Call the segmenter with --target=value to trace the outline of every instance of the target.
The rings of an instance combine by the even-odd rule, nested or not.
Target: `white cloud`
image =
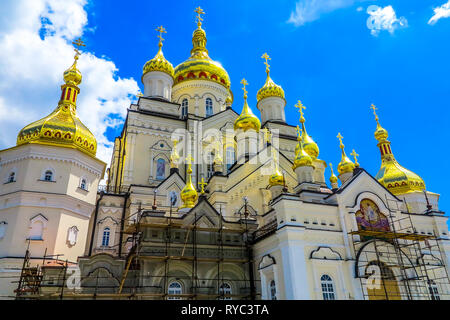
[[[376,36],[383,30],[389,31],[392,34],[396,29],[401,28],[407,27],[408,23],[406,18],[404,17],[397,18],[395,11],[390,5],[383,8],[375,5],[372,5],[367,8],[367,12],[369,15],[367,22],[367,26],[371,31],[372,35]]]
[[[439,19],[443,18],[447,18],[450,17],[450,0],[448,2],[440,6],[433,9],[434,10],[434,14],[430,19],[428,22],[428,24],[432,25],[436,23]]]
[[[50,113],[57,105],[59,99],[63,73],[73,62],[74,53],[71,41],[86,32],[87,14],[84,8],[88,0],[2,0],[0,9],[0,148],[7,148],[15,145],[17,134],[22,127]],[[102,160],[109,163],[113,144],[107,140],[104,134],[109,125],[118,126],[116,117],[111,118],[110,113],[124,117],[130,102],[130,95],[135,94],[138,89],[136,81],[132,79],[123,79],[117,76],[117,69],[114,63],[104,58],[98,58],[87,51],[81,55],[78,66],[83,75],[77,109],[79,117],[89,128],[97,138],[98,146],[97,156]]]
[[[291,12],[291,15],[288,21],[296,26],[301,26],[308,22],[316,21],[322,15],[342,8],[349,7],[359,0],[301,0],[296,3],[296,7],[295,11]]]

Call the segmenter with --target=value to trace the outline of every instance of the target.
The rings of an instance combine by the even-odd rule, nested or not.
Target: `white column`
[[[305,258],[304,255],[304,245],[298,241],[294,241],[290,240],[283,243],[281,248],[284,272],[285,290],[285,299],[290,300],[308,300],[311,298],[309,293],[308,278]]]

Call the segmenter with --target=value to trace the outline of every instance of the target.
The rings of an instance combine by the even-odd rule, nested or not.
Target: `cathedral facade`
[[[299,101],[300,123],[288,124],[285,114],[286,103],[284,90],[270,76],[269,56],[265,53],[266,81],[257,93],[257,106],[262,119],[254,115],[247,101],[247,82],[243,78],[243,99],[235,99],[230,89],[230,77],[223,66],[210,58],[202,16],[204,12],[198,7],[197,26],[193,33],[190,57],[174,68],[162,52],[164,28],[159,26],[159,50],[144,66],[142,77],[144,91],[128,109],[122,132],[116,139],[104,186],[97,188],[107,166],[96,158],[96,140],[76,115],[76,101],[82,76],[75,63],[65,72],[61,98],[54,113],[21,129],[15,147],[0,151],[0,175],[4,180],[0,188],[0,274],[6,275],[0,284],[0,290],[5,297],[39,298],[170,299],[272,299],[357,300],[449,299],[450,240],[444,212],[439,210],[439,194],[427,191],[422,177],[400,165],[394,156],[386,129],[382,127],[374,105],[376,147],[380,150],[381,165],[375,177],[359,166],[355,151],[352,160],[347,156],[342,136],[338,134],[341,157],[336,176],[330,163],[331,176],[326,180],[327,162],[321,159],[318,145],[307,130],[303,104]],[[232,105],[242,106],[240,114],[233,109]]]

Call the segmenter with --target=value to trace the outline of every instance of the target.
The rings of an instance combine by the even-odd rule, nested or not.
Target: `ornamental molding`
[[[69,156],[65,157],[60,155],[54,155],[36,152],[31,151],[30,153],[19,155],[10,159],[6,159],[0,162],[0,167],[12,163],[14,163],[26,160],[43,160],[65,162],[70,163],[75,165],[93,174],[100,179],[103,171],[92,166],[86,162]]]
[[[179,94],[180,91],[188,89],[208,89],[216,92],[226,97],[228,93],[226,89],[221,85],[217,85],[213,82],[212,82],[205,80],[191,80],[176,84],[172,89],[172,100],[179,100],[174,98]],[[180,96],[184,94],[180,93]]]

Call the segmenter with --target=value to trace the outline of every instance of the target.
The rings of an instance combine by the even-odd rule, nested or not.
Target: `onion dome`
[[[61,98],[56,108],[51,114],[24,127],[19,133],[17,139],[17,146],[29,143],[48,145],[77,149],[95,158],[97,147],[97,143],[95,137],[85,125],[81,121],[78,117],[76,111],[76,102],[80,90],[77,86],[81,83],[82,77],[80,72],[77,68],[77,63],[80,53],[76,48],[75,61],[71,67],[64,72],[64,78],[65,84],[61,86],[62,93]],[[79,46],[83,45],[81,40],[74,43]]]
[[[230,88],[230,79],[228,73],[219,62],[214,61],[209,57],[206,45],[207,40],[205,31],[201,28],[202,20],[201,16],[205,12],[199,7],[194,11],[198,13],[197,20],[197,24],[198,28],[194,31],[192,39],[193,46],[190,58],[178,65],[174,71],[174,83],[175,85],[182,82],[190,80],[204,80],[216,82],[229,90]]]
[[[239,117],[235,120],[234,125],[234,130],[242,129],[244,132],[248,130],[254,130],[258,133],[261,127],[260,119],[254,115],[247,102],[247,92],[245,87],[249,83],[244,79],[242,79],[241,84],[243,84],[244,98],[244,104],[243,109]]]
[[[384,186],[395,195],[399,195],[419,191],[424,191],[426,188],[424,181],[419,175],[403,167],[398,163],[393,154],[391,148],[391,142],[387,140],[388,136],[388,132],[379,124],[379,120],[376,112],[377,108],[372,104],[372,109],[373,109],[377,126],[375,133],[375,137],[378,141],[377,145],[380,151],[382,163],[380,169],[375,178]]]
[[[337,137],[340,141],[340,147],[342,155],[341,157],[341,161],[338,165],[338,170],[339,174],[352,173],[355,167],[355,165],[346,155],[342,141],[343,138],[341,134],[339,133]]]
[[[173,146],[172,151],[170,157],[170,167],[173,168],[178,168],[178,162],[180,157],[177,151],[177,146],[178,140],[173,140]]]
[[[302,128],[302,133],[303,149],[311,156],[313,160],[317,159],[317,158],[319,154],[319,148],[317,144],[315,142],[307,133],[305,125],[305,120],[303,112],[303,110],[307,108],[302,104],[300,100],[298,100],[298,103],[294,106],[299,109],[300,115],[300,121]]]
[[[301,134],[299,129],[298,133],[298,137],[302,136],[301,141],[299,141],[297,145],[298,149],[295,157],[293,166],[293,170],[297,169],[298,167],[302,167],[307,166],[314,167],[312,157],[307,153],[303,147],[304,143],[304,139],[305,133]]]
[[[337,184],[338,180],[338,179],[333,170],[332,163],[330,163],[331,175],[329,179],[330,182],[332,186],[335,184]]]
[[[192,157],[185,159],[188,161],[187,178],[186,184],[185,186],[181,191],[180,197],[183,203],[182,207],[180,208],[190,208],[194,207],[196,202],[198,198],[198,194],[192,182],[192,168],[191,161],[193,161]]]
[[[270,175],[269,180],[269,186],[285,186],[285,180],[284,176],[280,171],[278,163],[278,158],[276,153],[276,149],[272,148],[273,161],[274,165],[274,170],[272,174]]]
[[[284,91],[281,86],[277,85],[270,77],[270,66],[267,61],[271,59],[270,58],[267,54],[268,53],[264,53],[262,57],[262,58],[266,60],[265,62],[266,68],[266,75],[267,73],[266,81],[264,85],[257,93],[257,102],[265,98],[272,97],[279,97],[285,100],[285,96]]]
[[[162,51],[163,42],[162,33],[166,33],[165,29],[161,26],[156,29],[160,33],[159,38],[160,40],[158,45],[159,49],[157,53],[154,58],[146,62],[143,68],[143,76],[148,73],[154,71],[158,71],[163,72],[169,74],[173,79],[174,75],[174,69],[171,63],[167,60],[165,58]]]

